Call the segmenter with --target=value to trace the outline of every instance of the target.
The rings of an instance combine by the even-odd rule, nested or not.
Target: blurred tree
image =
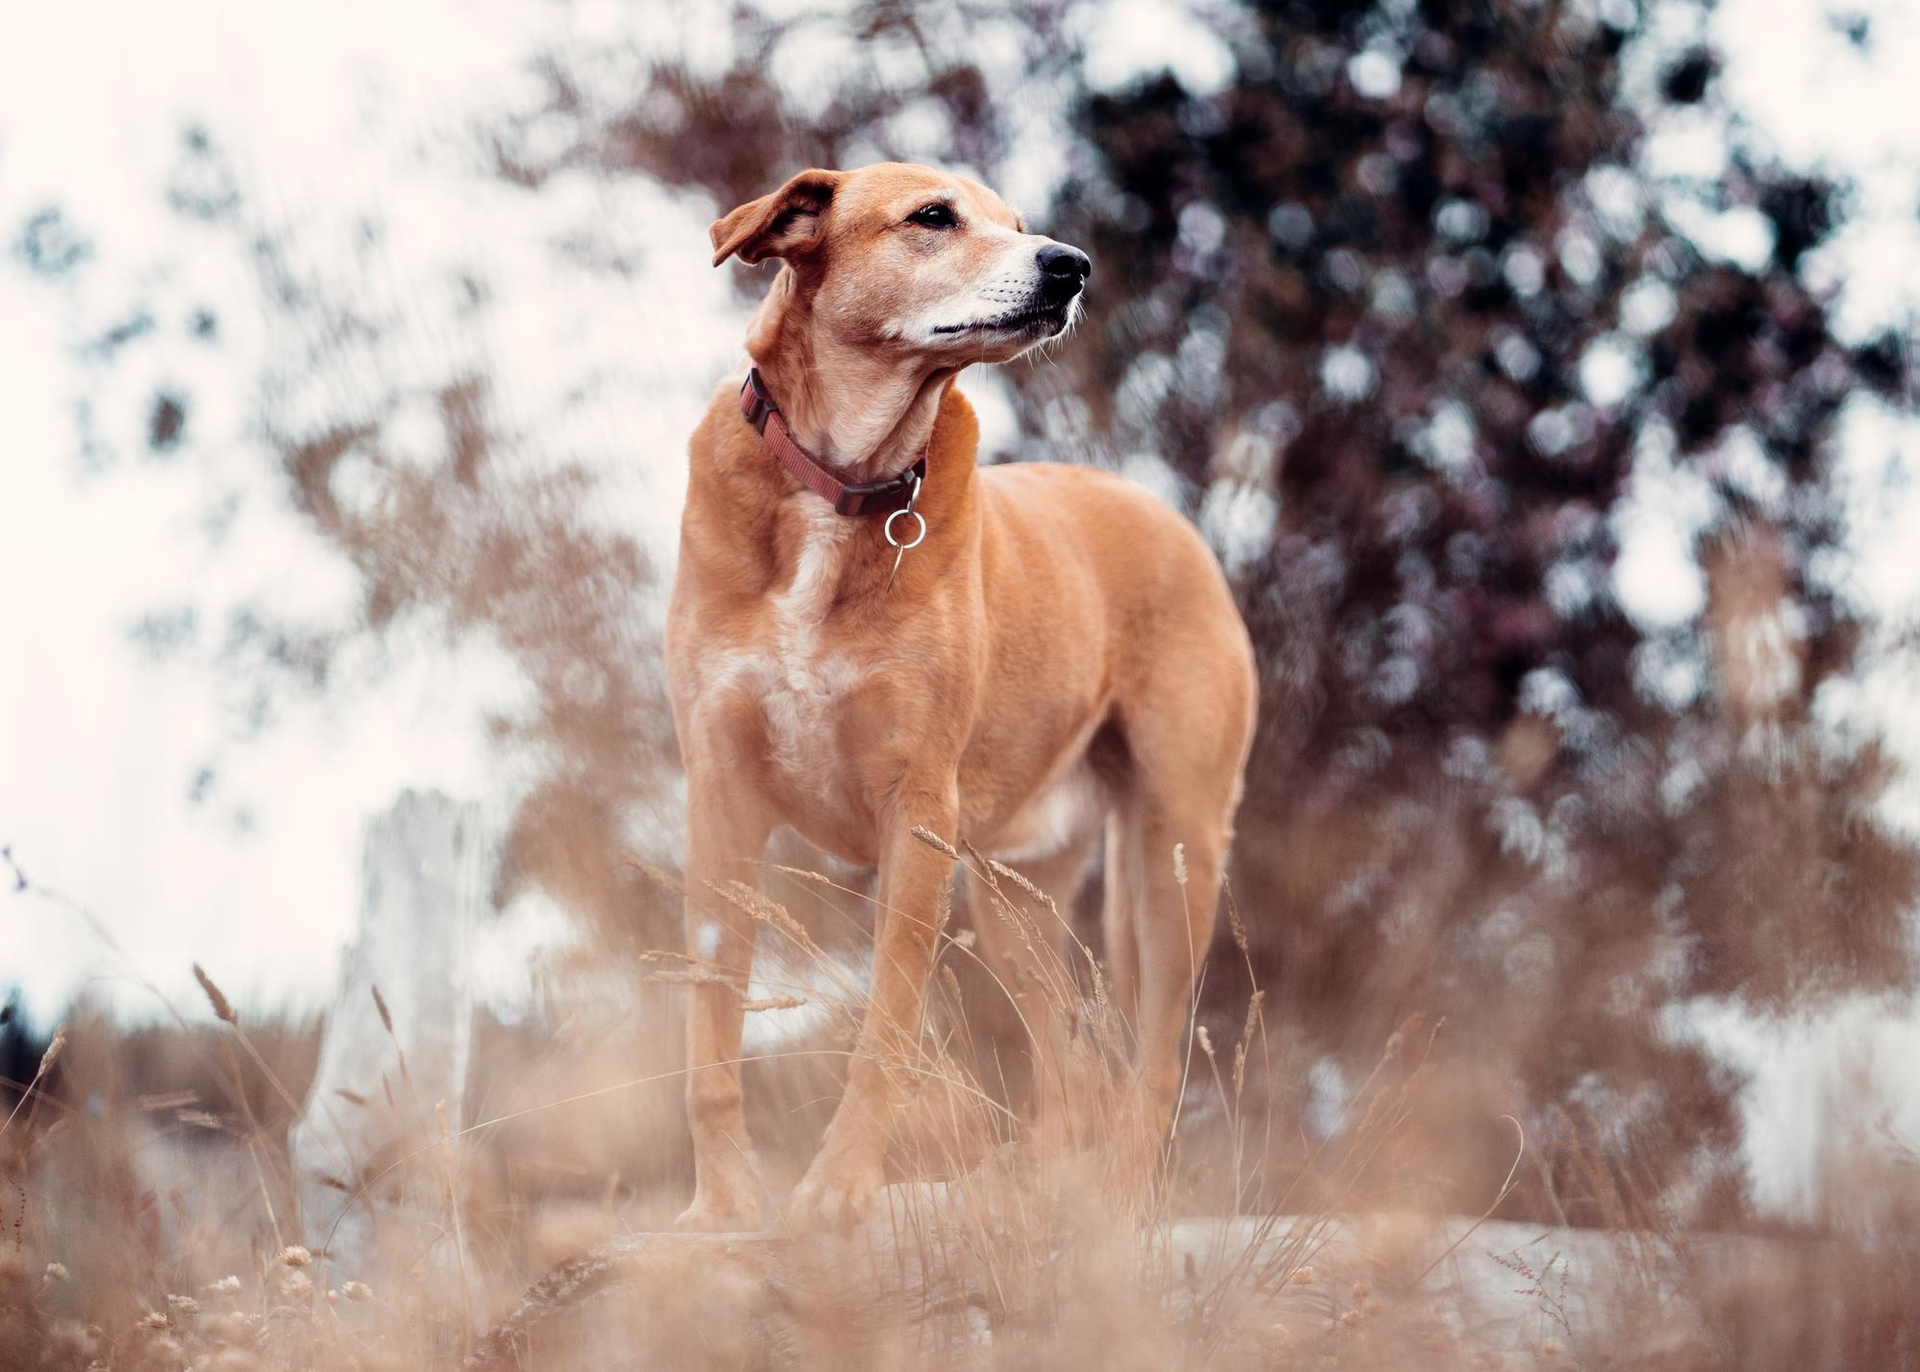
[[[1714,258],[1668,223],[1632,169],[1643,125],[1621,94],[1620,57],[1630,33],[1573,6],[1428,2],[1414,5],[1257,4],[1232,88],[1200,98],[1169,77],[1081,103],[1079,122],[1101,159],[1061,195],[1060,234],[1088,244],[1112,288],[1096,293],[1084,338],[1060,356],[1111,451],[1157,450],[1183,477],[1198,510],[1252,488],[1279,509],[1272,532],[1240,540],[1240,599],[1262,650],[1265,713],[1240,848],[1241,893],[1258,919],[1281,1004],[1357,1047],[1414,1007],[1454,1014],[1456,1043],[1532,1107],[1604,1089],[1639,1112],[1678,1180],[1694,1145],[1726,1139],[1725,1084],[1677,1043],[1659,1012],[1685,995],[1735,993],[1764,1002],[1815,989],[1906,984],[1905,914],[1916,892],[1912,852],[1861,816],[1886,778],[1873,755],[1842,756],[1807,716],[1818,683],[1846,667],[1857,625],[1805,570],[1837,526],[1823,483],[1829,423],[1851,390],[1911,384],[1885,343],[1859,356],[1837,342],[1795,268],[1837,222],[1837,189],[1733,159],[1717,207],[1757,205],[1772,227],[1772,255],[1752,267]],[[1635,470],[1666,462],[1697,467],[1715,496],[1703,543],[1708,603],[1700,634],[1649,634],[1611,594],[1607,580]],[[1667,100],[1705,99],[1715,63],[1696,49],[1664,74]]]

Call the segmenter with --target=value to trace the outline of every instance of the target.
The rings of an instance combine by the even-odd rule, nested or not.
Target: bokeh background
[[[425,0],[301,10],[188,0],[164,6],[30,7],[9,17],[0,59],[0,829],[17,893],[0,901],[0,1075],[25,1080],[57,1020],[205,1018],[190,963],[306,1048],[354,923],[364,825],[410,787],[480,802],[503,840],[476,972],[494,1033],[539,1036],[565,1015],[546,979],[678,942],[676,912],[619,854],[677,867],[679,792],[657,643],[692,425],[729,367],[766,271],[708,267],[707,223],[802,167],[901,158],[968,170],[1097,262],[1085,324],[1047,356],[962,378],[982,418],[983,461],[1057,459],[1116,467],[1195,519],[1224,562],[1259,649],[1262,714],[1231,878],[1253,956],[1220,939],[1201,1014],[1236,1027],[1255,983],[1283,1053],[1268,1089],[1289,1131],[1329,1139],[1386,1037],[1411,1013],[1442,1023],[1418,1110],[1424,1199],[1476,1213],[1508,1168],[1514,1115],[1535,1147],[1506,1214],[1589,1223],[1576,1161],[1599,1149],[1670,1213],[1704,1226],[1822,1222],[1885,1212],[1920,1142],[1913,941],[1920,833],[1920,433],[1911,340],[1920,303],[1920,12],[1902,0],[1525,0],[695,5]]]

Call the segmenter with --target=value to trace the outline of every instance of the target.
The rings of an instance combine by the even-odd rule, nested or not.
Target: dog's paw
[[[852,1229],[867,1213],[885,1178],[880,1159],[848,1156],[830,1157],[824,1154],[816,1158],[803,1179],[795,1189],[786,1210],[786,1223],[795,1230],[827,1230],[844,1233]]]
[[[725,1186],[713,1185],[697,1186],[693,1202],[674,1222],[675,1231],[693,1233],[740,1233],[757,1231],[764,1227],[758,1189],[749,1178]]]
[[[751,1233],[763,1228],[761,1212],[758,1206],[734,1208],[705,1204],[697,1200],[674,1220],[674,1229],[679,1233]]]

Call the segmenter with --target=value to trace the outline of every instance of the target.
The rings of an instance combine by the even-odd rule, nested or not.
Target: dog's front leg
[[[685,876],[686,938],[695,978],[688,987],[686,1104],[696,1163],[696,1189],[692,1204],[675,1221],[679,1230],[744,1231],[761,1227],[761,1188],[743,1113],[740,1060],[744,998],[749,984],[757,927],[750,915],[715,892],[736,881],[758,891],[761,859],[769,829],[728,792],[716,769],[690,770],[688,781],[688,853]]]
[[[954,836],[957,805],[953,785],[902,789],[885,823],[872,991],[840,1104],[828,1127],[819,1152],[791,1199],[788,1218],[794,1225],[822,1224],[845,1229],[857,1219],[881,1184],[891,1118],[911,1084],[936,937],[941,888],[951,875],[952,859],[912,835],[916,826],[949,841]]]

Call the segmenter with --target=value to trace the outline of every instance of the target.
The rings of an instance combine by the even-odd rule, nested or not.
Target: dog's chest
[[[768,612],[749,638],[716,646],[701,676],[702,690],[732,694],[741,707],[757,711],[764,723],[769,761],[777,774],[798,788],[818,796],[829,790],[842,762],[841,723],[850,695],[862,677],[860,663],[831,639],[826,625],[848,557],[853,554],[852,528],[844,519],[823,507],[804,516],[809,523],[791,579],[769,599]]]

